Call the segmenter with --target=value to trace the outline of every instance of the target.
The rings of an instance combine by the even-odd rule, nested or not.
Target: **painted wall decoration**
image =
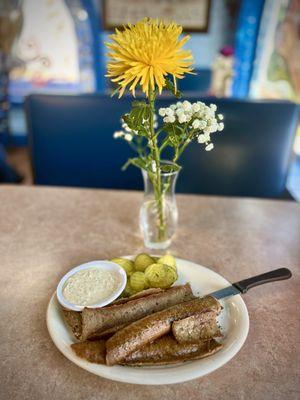
[[[10,74],[10,97],[12,101],[17,102],[22,101],[24,96],[31,92],[63,93],[94,92],[97,86],[93,42],[98,39],[93,34],[88,13],[80,0],[23,0],[22,10],[23,14],[23,27],[18,41],[16,45],[16,55],[19,61]]]
[[[145,17],[159,18],[171,21],[174,21],[183,26],[185,31],[196,32],[207,32],[209,22],[210,0],[125,0],[102,0],[103,10],[102,12],[105,29],[110,30],[128,23],[134,23]]]
[[[300,102],[300,7],[300,0],[276,0],[278,1],[267,0],[265,4],[259,35],[253,77],[250,89],[250,96],[257,98],[268,98],[287,99]]]

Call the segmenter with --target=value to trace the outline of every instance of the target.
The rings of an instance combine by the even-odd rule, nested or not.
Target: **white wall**
[[[194,55],[195,63],[195,68],[210,68],[216,55],[223,46],[227,44],[232,44],[232,34],[229,29],[229,24],[230,20],[227,11],[224,0],[213,0],[211,5],[209,30],[208,33],[192,33],[190,41],[186,45],[187,48],[191,49]]]

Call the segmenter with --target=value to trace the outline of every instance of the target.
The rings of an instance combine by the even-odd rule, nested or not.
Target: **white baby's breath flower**
[[[184,112],[183,108],[178,108],[176,111],[176,115],[179,116],[184,114]]]
[[[184,110],[184,113],[187,115],[191,115],[192,116],[194,114],[192,108],[191,108],[187,110]]]
[[[190,102],[186,100],[182,103],[182,109],[183,107],[184,111],[188,111],[191,110],[192,106]]]
[[[211,151],[214,147],[213,143],[209,143],[205,148],[206,151]]]
[[[197,112],[200,111],[201,107],[198,103],[194,103],[193,102],[192,107],[193,112]]]
[[[174,113],[173,109],[169,108],[167,108],[165,109],[165,113],[167,116],[171,116],[175,114]]]
[[[173,115],[169,116],[167,116],[163,118],[163,121],[166,123],[171,123],[175,122],[175,116]]]
[[[207,105],[200,101],[193,103],[186,100],[182,102],[180,101],[167,107],[163,107],[158,110],[158,114],[162,117],[164,123],[169,124],[186,124],[188,132],[193,135],[192,139],[196,138],[199,143],[203,144],[206,151],[210,151],[214,148],[214,144],[211,141],[211,133],[224,130],[224,123],[222,122],[224,118],[223,114],[217,114],[217,106],[214,104]],[[122,130],[116,131],[113,135],[114,138],[122,138],[130,143],[139,132],[130,128],[128,125],[123,119],[121,122]],[[154,114],[153,125],[155,129],[158,127],[157,115]],[[156,164],[153,160],[150,165],[152,171],[156,173]],[[145,125],[145,129],[149,128],[150,119],[141,121]]]
[[[203,144],[203,143],[207,143],[210,139],[210,138],[209,134],[200,134],[198,137],[198,143]]]
[[[123,131],[116,131],[115,133],[114,131],[113,137],[116,139],[121,137],[125,134],[124,133]]]
[[[205,129],[207,125],[207,122],[205,120],[201,120],[199,123],[199,129]]]
[[[208,133],[213,133],[217,131],[218,129],[218,124],[215,119],[212,119],[208,121],[209,124],[206,129],[210,132]]]
[[[178,119],[179,123],[183,123],[187,122],[187,116],[184,114],[180,114],[178,117]]]
[[[159,111],[159,115],[163,117],[166,115],[166,109],[164,108],[160,108]]]
[[[192,114],[188,113],[185,113],[186,117],[186,121],[189,122],[192,120]]]
[[[204,119],[209,120],[213,117],[214,113],[214,111],[213,111],[208,107],[204,110],[203,117]]]
[[[195,119],[192,124],[192,125],[194,129],[198,129],[200,126],[200,120],[199,119]]]

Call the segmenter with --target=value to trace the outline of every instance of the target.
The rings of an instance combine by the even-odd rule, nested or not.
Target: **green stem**
[[[161,154],[164,149],[168,144],[169,142],[167,137],[162,143],[159,149],[159,153]]]
[[[175,162],[175,164],[185,149],[191,141],[194,134],[194,130],[192,130],[187,138],[184,142],[182,146],[180,147],[176,147],[175,152],[173,159],[173,162]]]
[[[188,139],[180,148],[176,148],[175,153],[173,160],[173,162],[175,162],[176,163],[179,158],[184,150],[187,146],[189,143]]]
[[[149,94],[150,116],[149,120],[150,130],[150,139],[151,143],[150,150],[152,154],[152,160],[154,160],[155,164],[154,178],[152,184],[153,184],[156,203],[158,214],[158,239],[161,240],[165,239],[166,228],[163,207],[163,198],[161,176],[161,171],[160,152],[158,146],[157,139],[157,135],[155,134],[154,127],[155,100],[155,93],[150,90]]]
[[[174,156],[172,161],[175,163],[177,163],[177,161],[183,152],[184,150],[190,142],[194,132],[192,131],[189,136],[185,141],[181,147],[176,147],[175,150]],[[169,177],[166,183],[164,191],[166,192],[169,189],[171,181],[171,178]],[[161,148],[162,150],[162,145]]]

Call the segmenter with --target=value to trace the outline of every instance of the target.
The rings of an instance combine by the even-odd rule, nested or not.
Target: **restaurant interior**
[[[2,0],[0,12],[1,24],[1,69],[0,182],[27,185],[45,185],[142,190],[143,184],[138,172],[133,167],[121,172],[121,166],[132,153],[125,144],[112,138],[119,125],[119,117],[130,108],[131,98],[128,94],[120,101],[111,95],[114,83],[106,76],[107,54],[105,44],[114,28],[136,20],[152,11],[147,2],[105,1],[38,1],[33,0],[13,1]],[[225,117],[225,131],[216,139],[215,151],[198,156],[196,145],[192,144],[182,159],[182,172],[177,184],[177,191],[187,193],[274,198],[287,198],[300,201],[300,137],[297,133],[299,92],[299,39],[297,14],[299,5],[298,1],[222,0],[199,2],[199,21],[190,17],[198,2],[191,2],[183,21],[187,26],[182,28],[191,36],[186,46],[194,54],[194,75],[188,75],[177,83],[186,100],[214,100]],[[176,1],[159,1],[161,8],[155,7],[153,17],[176,16]],[[163,105],[174,100],[164,92],[158,100]]]
[[[95,400],[210,399],[231,400],[295,400],[300,398],[299,340],[300,230],[300,0],[0,0],[0,400]]]

